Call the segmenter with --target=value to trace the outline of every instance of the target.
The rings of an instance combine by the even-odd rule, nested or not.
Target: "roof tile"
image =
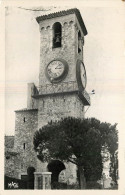
[[[37,22],[39,23],[39,22],[44,20],[53,18],[58,17],[59,17],[75,13],[81,26],[82,30],[85,36],[86,34],[87,36],[87,30],[84,23],[79,10],[76,8],[72,8],[74,9],[70,9],[57,12],[48,14],[49,15],[43,15],[36,18]]]

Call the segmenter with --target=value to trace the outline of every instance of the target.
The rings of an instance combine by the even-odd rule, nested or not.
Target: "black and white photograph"
[[[27,3],[13,3],[5,4],[4,8],[5,14],[5,128],[3,141],[4,149],[4,165],[3,170],[4,190],[5,194],[9,190],[43,190],[92,190],[110,190],[109,193],[118,192],[122,188],[122,194],[125,194],[124,180],[125,150],[124,145],[125,135],[124,126],[125,114],[124,110],[125,82],[125,3],[123,0],[77,1],[43,1],[39,4],[34,1]]]

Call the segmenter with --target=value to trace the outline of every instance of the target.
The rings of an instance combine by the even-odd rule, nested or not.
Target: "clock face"
[[[48,77],[51,82],[57,82],[63,79],[67,72],[67,70],[68,64],[63,60],[54,60],[52,61],[51,61],[48,65],[46,69],[46,72]]]
[[[76,74],[78,86],[80,90],[84,90],[86,87],[87,80],[85,67],[82,61],[80,60],[78,60],[76,66]]]

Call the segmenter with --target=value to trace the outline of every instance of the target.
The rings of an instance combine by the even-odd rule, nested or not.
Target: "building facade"
[[[52,181],[61,181],[69,183],[77,183],[77,167],[71,163],[65,163],[58,160],[53,160],[48,163],[42,163],[37,157],[33,144],[33,138],[35,131],[42,127],[52,120],[53,121],[57,121],[68,116],[73,117],[84,118],[84,107],[90,105],[90,99],[88,94],[85,90],[86,84],[86,72],[83,60],[84,56],[83,54],[84,38],[87,34],[86,28],[80,13],[78,9],[72,9],[64,11],[58,12],[38,17],[36,19],[38,23],[40,32],[40,57],[39,80],[39,85],[37,88],[34,83],[28,83],[27,108],[15,111],[16,115],[15,124],[15,132],[13,148],[11,149],[15,155],[12,159],[12,153],[6,148],[5,169],[5,174],[8,176],[12,176],[18,178],[24,177],[27,173],[28,167],[34,167],[37,172],[41,172],[48,171],[52,172]],[[10,172],[10,164],[14,164]]]

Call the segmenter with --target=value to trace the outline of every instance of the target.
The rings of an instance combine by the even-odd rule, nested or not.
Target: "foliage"
[[[111,159],[110,164],[110,175],[112,179],[115,183],[116,187],[118,184],[117,182],[118,178],[118,151],[113,152],[115,153],[111,153],[110,158]]]
[[[56,189],[67,189],[67,184],[65,183],[57,182],[53,182],[52,186],[50,187],[55,190]]]
[[[102,132],[102,145],[103,147],[101,148],[108,151],[104,154],[108,153],[107,154],[108,158],[107,160],[110,160],[110,175],[112,179],[115,183],[117,186],[118,174],[118,130],[116,128],[117,124],[112,125],[108,123],[103,123],[100,125],[100,129]]]
[[[100,151],[104,153],[102,160],[104,162],[108,160],[110,160],[110,175],[112,179],[115,183],[117,186],[118,174],[118,135],[117,124],[111,125],[110,123],[102,122],[102,123],[98,120],[94,118],[91,118],[91,123],[97,126],[95,127],[98,129],[99,129],[101,135],[101,139],[102,151]]]
[[[102,185],[94,181],[89,181],[88,183],[87,181],[86,189],[102,189]]]
[[[67,185],[67,189],[76,189],[76,190],[80,189],[79,185],[77,184],[69,184],[71,185]]]
[[[115,184],[113,185],[108,189],[114,190],[117,190],[118,189],[118,185],[117,184]]]
[[[68,189],[77,189],[75,190],[80,189],[78,184],[70,184],[70,185],[66,183],[57,182],[53,182],[51,188],[52,189],[56,190],[57,189],[63,189],[61,190],[65,189],[63,190]]]
[[[69,117],[62,119],[59,121],[52,122],[52,121],[45,126],[34,134],[34,148],[38,153],[38,157],[41,161],[45,162],[51,159],[59,159],[64,161],[71,162],[77,165],[79,171],[78,175],[79,179],[83,168],[86,181],[92,181],[92,180],[96,181],[101,178],[102,171],[103,167],[101,154],[102,148],[107,148],[108,151],[113,154],[118,147],[118,136],[116,128],[116,124],[112,125],[108,123],[102,123],[98,120],[94,118],[86,119],[82,119]]]

